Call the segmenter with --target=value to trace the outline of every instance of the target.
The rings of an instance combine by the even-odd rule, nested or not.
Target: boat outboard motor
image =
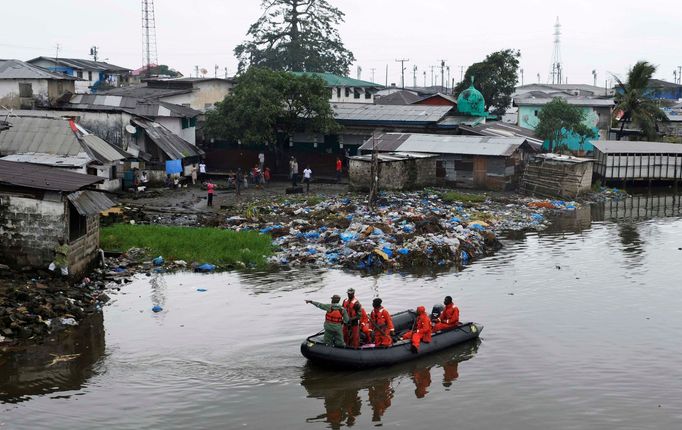
[[[442,312],[444,309],[444,305],[440,304],[437,304],[433,306],[431,314],[431,319],[432,321],[439,317],[439,316]]]

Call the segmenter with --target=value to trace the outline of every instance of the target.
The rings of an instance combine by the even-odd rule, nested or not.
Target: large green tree
[[[348,75],[350,65],[355,61],[354,55],[344,47],[336,27],[344,21],[344,14],[325,0],[263,0],[262,5],[265,10],[260,19],[249,28],[246,40],[235,48],[234,52],[239,61],[239,70],[243,71],[251,65],[286,71],[328,72],[343,75]]]
[[[217,104],[214,110],[209,111],[206,116],[207,136],[237,141],[245,145],[274,145],[276,150],[281,150],[275,143],[284,141],[278,138],[278,133],[291,137],[295,131],[302,129],[322,133],[336,132],[338,125],[333,118],[333,112],[329,103],[329,90],[321,78],[314,76],[297,76],[287,72],[275,71],[263,68],[252,67],[238,77],[233,93]]]
[[[518,74],[520,51],[511,49],[506,49],[488,54],[483,61],[473,64],[466,70],[464,78],[454,89],[455,94],[459,94],[468,87],[472,77],[475,79],[474,86],[483,94],[486,104],[485,109],[497,115],[503,115],[511,103],[511,97],[518,81]]]
[[[656,66],[644,61],[639,61],[629,70],[627,80],[624,84],[616,75],[617,89],[615,100],[616,104],[613,115],[620,115],[620,128],[617,134],[617,141],[622,138],[624,127],[628,122],[642,130],[644,137],[648,140],[655,140],[657,136],[657,122],[667,120],[666,116],[654,100],[646,95],[649,82],[656,70]]]
[[[538,115],[539,122],[535,129],[535,134],[540,138],[549,142],[549,152],[558,151],[562,149],[564,140],[571,134],[579,135],[583,144],[586,138],[595,138],[596,136],[593,130],[582,122],[585,120],[585,113],[578,107],[569,104],[564,100],[557,97],[550,102],[544,105]]]

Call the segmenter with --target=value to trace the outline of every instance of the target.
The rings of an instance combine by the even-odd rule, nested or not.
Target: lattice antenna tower
[[[150,76],[152,66],[158,65],[156,34],[154,7],[154,0],[141,0],[142,14],[143,51],[143,64],[146,69],[146,75]]]
[[[554,26],[554,47],[553,51],[551,68],[550,72],[548,76],[548,84],[550,79],[552,84],[561,84],[562,82],[563,66],[561,60],[560,40],[561,32],[561,25],[559,21],[559,17],[557,17],[556,22]]]

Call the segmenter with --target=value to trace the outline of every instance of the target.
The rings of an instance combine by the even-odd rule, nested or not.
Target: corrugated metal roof
[[[44,190],[71,192],[77,191],[93,184],[103,182],[105,178],[100,178],[95,176],[71,172],[64,169],[33,164],[0,160],[0,184]]]
[[[542,159],[564,163],[579,164],[591,162],[594,162],[595,160],[591,158],[574,157],[574,156],[556,154],[552,153],[547,153],[545,154],[539,154],[534,156],[535,159]]]
[[[442,154],[481,155],[496,156],[509,156],[521,146],[527,139],[516,137],[511,138],[452,135],[445,135],[410,133],[386,133],[378,136],[375,140],[377,151],[388,152],[386,151],[415,152]],[[372,139],[368,139],[359,149],[367,151],[372,150]]]
[[[67,156],[39,153],[24,153],[18,154],[8,155],[0,159],[8,161],[31,163],[57,167],[80,168],[88,164],[92,160],[84,153],[74,156]]]
[[[92,150],[99,161],[106,162],[110,162],[120,160],[127,158],[126,154],[116,148],[94,134],[86,134],[81,137],[84,143]]]
[[[599,140],[601,141],[591,141],[592,145],[599,151],[603,153],[639,153],[662,154],[682,154],[682,144],[676,144],[660,142],[626,141]]]
[[[171,159],[181,159],[189,157],[203,155],[205,152],[176,135],[166,128],[156,122],[145,120],[140,118],[136,118],[131,121],[144,129],[148,137]]]
[[[0,60],[0,79],[37,79],[60,80],[77,80],[77,78],[60,73],[56,73],[40,67],[18,60],[11,59],[9,60]]]
[[[103,94],[135,98],[140,99],[156,99],[178,95],[191,93],[194,89],[190,88],[166,88],[150,87],[145,84],[140,84],[138,85],[134,85],[104,90],[99,92]]]
[[[577,98],[572,98],[561,98],[570,105],[578,106],[597,107],[611,107],[615,105],[614,99]],[[536,98],[530,97],[528,98],[514,99],[514,105],[521,106],[543,106],[553,100],[553,98]]]
[[[340,121],[351,121],[393,123],[435,123],[442,119],[452,108],[452,106],[435,106],[403,105],[379,105],[355,103],[336,103],[332,105],[335,118]]]
[[[543,144],[543,140],[539,139],[532,130],[526,129],[516,125],[500,122],[490,122],[488,123],[481,124],[474,126],[461,126],[460,129],[466,133],[470,133],[482,136],[511,137],[520,137],[525,138],[531,147],[539,152]]]
[[[368,88],[383,88],[383,85],[370,82],[337,75],[329,73],[305,72],[289,72],[296,76],[314,76],[322,79],[328,87],[345,87]]]
[[[90,70],[109,72],[128,72],[132,70],[130,69],[103,62],[84,59],[66,58],[58,58],[41,56],[27,61],[30,63],[37,62],[43,60],[52,62],[56,66],[70,67],[75,69]]]
[[[148,117],[164,117],[193,118],[199,116],[201,112],[192,108],[156,100],[124,96],[95,94],[80,94],[72,96],[70,102],[64,107],[69,109],[99,111],[123,111],[134,115]]]
[[[84,190],[82,191],[77,191],[66,196],[68,199],[74,206],[79,213],[84,216],[95,215],[110,208],[116,204],[103,193],[89,190]]]
[[[400,90],[388,95],[380,96],[375,96],[375,103],[379,105],[409,105],[413,103],[422,99],[422,97],[410,91]]]
[[[377,159],[381,162],[403,161],[411,159],[421,159],[437,157],[438,156],[435,154],[415,153],[403,152],[391,152],[387,153],[383,153],[377,154]],[[366,161],[372,161],[372,154],[365,154],[367,155],[352,156],[347,158],[355,160]]]

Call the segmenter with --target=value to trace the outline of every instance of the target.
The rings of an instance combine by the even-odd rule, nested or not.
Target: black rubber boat
[[[357,349],[346,347],[335,347],[325,344],[323,338],[323,331],[307,338],[301,345],[301,353],[309,360],[314,363],[339,368],[352,368],[359,369],[393,365],[427,355],[473,339],[477,339],[484,326],[471,322],[466,322],[453,329],[433,333],[431,343],[422,342],[418,353],[411,352],[410,340],[398,340],[389,348],[363,348]],[[417,313],[411,309],[392,315],[397,339],[401,339],[401,335],[412,328]]]

